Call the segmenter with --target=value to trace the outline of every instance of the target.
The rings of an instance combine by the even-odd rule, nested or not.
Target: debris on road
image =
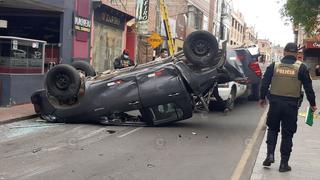
[[[193,135],[197,135],[197,133],[196,132],[192,132]]]
[[[150,168],[154,168],[156,166],[152,164],[147,164],[147,167]]]
[[[182,136],[183,135],[179,134],[178,137],[181,138]]]
[[[114,130],[106,130],[107,133],[112,134],[116,133],[116,131]]]
[[[40,147],[36,148],[34,148],[32,152],[35,153],[36,153],[42,150],[42,148]]]

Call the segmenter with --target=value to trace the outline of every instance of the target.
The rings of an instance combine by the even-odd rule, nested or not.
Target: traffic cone
[[[313,124],[313,112],[310,107],[308,107],[307,112],[307,114],[305,122],[307,125],[312,126]]]

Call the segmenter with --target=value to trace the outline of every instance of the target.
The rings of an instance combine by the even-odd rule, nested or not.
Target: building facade
[[[279,61],[283,58],[284,48],[279,45],[275,46],[272,47],[272,52],[271,61],[274,62],[281,62]]]
[[[182,48],[185,37],[190,33],[196,30],[206,30],[210,32],[214,32],[209,29],[209,21],[210,5],[210,0],[166,0],[165,3],[168,11],[169,21],[173,38],[175,43],[175,51],[181,50]],[[166,39],[167,41],[166,34],[162,18],[160,12],[160,0],[149,0],[149,14],[148,18],[145,23],[136,22],[135,31],[137,38],[137,43],[135,51],[137,54],[135,58],[138,63],[144,63],[152,60],[159,53],[161,48],[167,48]],[[151,48],[147,41],[148,37],[155,32],[160,34],[164,42],[161,46],[155,49]],[[135,12],[136,8],[135,1],[137,0],[128,0],[126,8],[129,12]],[[211,1],[215,3],[215,0]]]
[[[241,12],[237,11],[233,11],[231,14],[232,19],[231,20],[231,29],[230,34],[229,43],[231,47],[239,47],[243,45],[244,43],[245,24],[244,18]]]
[[[258,44],[261,56],[260,57],[259,61],[262,63],[271,63],[272,61],[272,44],[269,40],[265,39],[258,39]]]
[[[231,26],[231,5],[229,1],[230,0],[216,0],[215,11],[214,15],[214,19],[213,34],[217,37],[218,41],[223,41],[228,39],[229,37]]]
[[[120,2],[108,0],[43,0],[33,1],[17,0],[15,1],[3,1],[0,5],[0,21],[1,19],[0,36],[0,106],[8,106],[30,102],[30,97],[32,93],[39,89],[44,88],[43,84],[45,73],[52,65],[62,63],[70,64],[74,61],[82,60],[92,63],[97,71],[102,71],[113,68],[112,64],[115,57],[120,55],[122,51],[127,45],[127,39],[131,38],[128,30],[127,23],[134,17],[128,13]],[[46,44],[41,52],[42,42]]]
[[[122,4],[119,2],[107,0],[102,0],[93,2],[92,17],[93,21],[92,42],[91,41],[92,47],[91,52],[92,56],[91,60],[92,64],[96,71],[101,72],[106,70],[113,69],[113,63],[116,58],[121,55],[124,49],[128,49],[131,59],[134,59],[135,54],[134,48],[135,42],[135,38],[131,38],[128,25],[126,24],[134,18],[133,12],[126,11],[126,4]],[[129,46],[129,42],[131,43]],[[126,40],[129,39],[129,41]]]
[[[0,3],[0,20],[5,21],[7,25],[0,29],[1,40],[0,45],[0,56],[1,60],[0,67],[0,106],[7,106],[29,102],[31,94],[37,90],[43,88],[44,73],[47,69],[48,64],[69,63],[76,59],[89,60],[89,45],[90,39],[89,32],[84,32],[83,41],[78,41],[76,33],[78,32],[74,30],[74,17],[83,11],[90,8],[89,0],[51,0],[31,1],[17,0],[15,1],[4,1]],[[88,14],[83,14],[83,20],[88,20],[86,26],[90,25],[90,12],[87,10]],[[80,44],[87,47],[79,53],[78,49]],[[40,51],[40,42],[47,44]]]
[[[249,46],[257,44],[258,40],[257,42],[257,33],[255,31],[254,27],[245,27],[244,43],[243,41],[244,46]]]

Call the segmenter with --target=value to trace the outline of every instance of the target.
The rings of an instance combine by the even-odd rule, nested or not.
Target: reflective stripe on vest
[[[273,76],[271,82],[270,93],[274,95],[289,97],[300,97],[301,87],[302,86],[301,82],[298,78],[298,75],[299,69],[302,63],[299,61],[297,61],[293,64],[275,63]]]

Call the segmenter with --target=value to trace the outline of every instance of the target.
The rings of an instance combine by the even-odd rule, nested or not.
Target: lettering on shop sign
[[[121,25],[121,21],[120,18],[110,15],[106,13],[102,13],[101,15],[101,19],[106,22],[114,25],[119,26]]]
[[[91,21],[88,19],[81,17],[75,16],[74,19],[74,25],[76,30],[86,32],[90,32],[91,30]]]
[[[149,16],[149,0],[137,0],[136,5],[136,16],[139,22],[140,21],[147,21]]]

